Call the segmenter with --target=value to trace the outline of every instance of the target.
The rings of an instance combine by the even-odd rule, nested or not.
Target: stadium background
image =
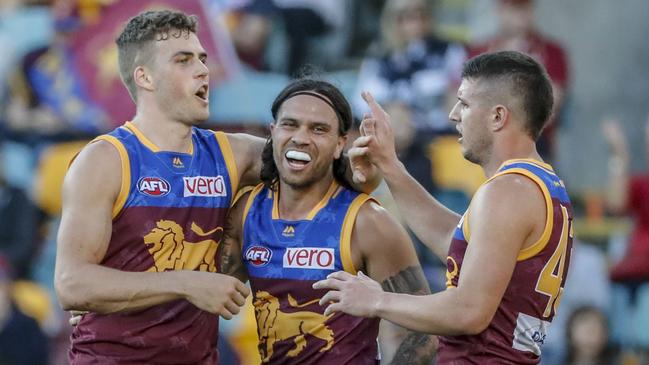
[[[87,140],[122,123],[133,109],[116,72],[116,53],[112,43],[122,21],[146,7],[170,6],[201,15],[201,38],[212,59],[211,117],[205,127],[264,134],[271,119],[269,108],[274,97],[301,64],[312,64],[343,90],[350,100],[357,98],[359,69],[371,46],[380,39],[379,19],[384,0],[275,1],[219,0],[3,0],[0,6],[0,162],[0,253],[1,303],[16,303],[21,313],[37,320],[39,328],[21,329],[24,336],[36,330],[44,335],[50,364],[64,363],[69,328],[66,314],[59,309],[52,288],[56,230],[60,208],[59,186],[68,160]],[[608,268],[624,259],[630,233],[636,223],[630,215],[612,213],[606,205],[610,150],[599,127],[603,120],[617,119],[630,145],[632,173],[641,175],[647,168],[646,126],[649,113],[649,2],[642,0],[532,0],[537,31],[560,44],[568,57],[568,79],[551,161],[567,184],[576,207],[576,254],[560,315],[553,327],[547,346],[547,364],[561,364],[567,349],[566,322],[574,310],[585,305],[597,307],[610,323],[607,345],[615,352],[615,360],[625,364],[649,363],[649,272],[627,280],[611,280]],[[526,2],[522,0],[440,0],[432,2],[433,31],[441,38],[471,46],[489,39],[498,33],[500,2]],[[481,178],[474,168],[465,166],[444,132],[433,131],[417,142],[435,194],[460,211]],[[254,363],[255,326],[249,315],[229,322],[221,321],[224,336],[233,351],[230,362]],[[322,29],[306,29],[305,52],[296,64],[291,62],[289,30],[294,26],[284,10],[293,8],[308,9],[324,23]],[[433,289],[441,290],[443,272],[440,264],[419,250]],[[28,341],[7,337],[6,320],[0,320],[0,359],[5,348],[29,349]],[[268,37],[248,45],[239,35],[260,30]],[[34,59],[42,48],[58,51],[41,63]],[[34,77],[32,67],[43,66],[41,78]],[[12,315],[0,304],[1,319]],[[244,56],[246,45],[259,53]]]

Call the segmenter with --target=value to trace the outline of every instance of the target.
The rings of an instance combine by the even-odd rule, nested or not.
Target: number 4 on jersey
[[[550,297],[542,317],[548,318],[552,312],[552,308],[556,314],[563,291],[562,283],[565,272],[565,265],[567,257],[568,241],[568,237],[572,238],[573,234],[572,225],[568,218],[568,213],[566,207],[561,206],[562,212],[562,225],[561,238],[558,246],[541,272],[535,290]]]

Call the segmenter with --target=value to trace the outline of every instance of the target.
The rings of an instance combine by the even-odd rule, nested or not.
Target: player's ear
[[[137,66],[133,72],[133,76],[135,84],[139,87],[149,91],[154,91],[154,86],[153,79],[149,69],[144,66]]]
[[[494,132],[501,130],[507,123],[510,116],[510,112],[508,108],[500,104],[493,107],[491,113],[491,130]]]
[[[342,135],[338,137],[338,140],[335,152],[334,154],[334,158],[337,159],[341,157],[343,151],[347,141],[347,135]]]

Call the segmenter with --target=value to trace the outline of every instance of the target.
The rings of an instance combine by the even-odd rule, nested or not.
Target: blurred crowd
[[[536,25],[534,0],[492,0],[497,30],[491,37],[475,43],[467,32],[439,32],[439,24],[454,20],[444,19],[444,7],[458,10],[472,6],[472,1],[378,0],[4,0],[0,4],[0,166],[0,364],[65,364],[69,332],[68,315],[58,307],[52,284],[60,199],[60,187],[68,162],[83,145],[96,136],[124,123],[135,110],[118,76],[114,35],[125,19],[149,7],[167,6],[199,15],[201,26],[199,35],[209,52],[212,86],[210,94],[211,116],[204,127],[266,135],[272,100],[290,78],[306,73],[318,72],[341,88],[352,102],[357,120],[367,111],[359,92],[369,90],[392,116],[398,155],[409,171],[435,197],[458,212],[464,211],[473,192],[485,180],[479,168],[464,161],[447,114],[454,102],[463,62],[472,56],[490,50],[512,49],[530,54],[545,65],[554,85],[555,113],[538,146],[547,163],[556,161],[557,139],[569,117],[571,78],[570,50],[541,32]],[[602,116],[601,130],[611,157],[602,167],[610,177],[600,195],[570,190],[577,205],[576,245],[560,309],[544,345],[543,364],[649,364],[649,175],[631,169],[630,133],[615,116]],[[223,364],[255,364],[256,331],[251,313],[229,322],[221,321]],[[444,266],[413,237],[433,291],[444,290]],[[395,331],[386,326],[380,333],[384,361],[390,360]],[[375,192],[385,206],[399,216],[385,185]],[[649,119],[645,135],[649,158]]]

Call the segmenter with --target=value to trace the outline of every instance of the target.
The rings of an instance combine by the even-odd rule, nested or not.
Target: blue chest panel
[[[197,128],[192,131],[193,150],[191,154],[159,151],[147,141],[142,142],[128,123],[125,127],[118,128],[109,134],[121,142],[127,153],[129,162],[130,181],[128,195],[124,208],[141,206],[156,207],[187,207],[228,208],[233,195],[233,187],[228,169],[228,165],[214,132]]]
[[[244,262],[251,277],[282,279],[309,280],[318,280],[335,271],[343,270],[341,255],[341,235],[346,219],[354,219],[348,216],[348,211],[355,198],[359,197],[359,193],[339,187],[329,198],[323,199],[321,208],[312,219],[307,219],[294,221],[277,218],[275,202],[277,195],[265,187],[257,194],[251,197],[253,200],[245,218],[242,251]]]

